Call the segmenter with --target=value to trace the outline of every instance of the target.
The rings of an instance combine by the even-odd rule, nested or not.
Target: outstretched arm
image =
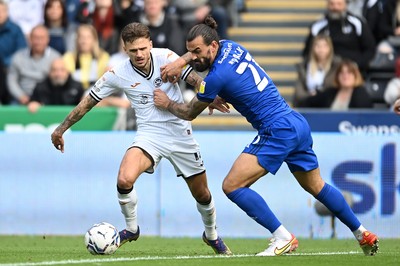
[[[61,150],[59,151],[64,152],[64,146],[63,133],[82,118],[85,114],[91,110],[98,102],[95,100],[89,95],[87,95],[67,116],[61,124],[55,129],[51,135],[51,138],[52,142],[56,149]]]

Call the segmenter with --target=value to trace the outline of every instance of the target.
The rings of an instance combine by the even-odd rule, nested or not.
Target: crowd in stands
[[[392,105],[396,99],[400,98],[400,53],[400,0],[327,0],[327,9],[321,18],[316,20],[310,25],[309,34],[306,39],[303,54],[303,61],[297,65],[298,80],[296,84],[293,102],[294,107],[308,107],[313,108],[318,107],[329,108],[333,110],[346,110],[354,108],[369,108],[380,107],[387,108]]]
[[[75,104],[77,98],[65,99],[65,95],[84,95],[101,75],[119,61],[127,58],[122,48],[120,33],[123,27],[129,23],[137,21],[145,24],[150,28],[153,46],[169,48],[179,54],[185,53],[185,36],[189,29],[210,14],[215,18],[221,39],[228,38],[228,27],[237,26],[238,12],[245,10],[245,0],[0,0],[0,105],[28,105],[35,101],[33,106],[48,105]],[[322,16],[311,24],[304,45],[302,62],[296,65],[298,76],[292,103],[294,107],[322,107],[342,110],[358,108],[375,107],[378,100],[387,108],[400,98],[400,38],[400,0],[327,0],[327,10]],[[103,105],[113,105],[130,108],[122,95],[116,95],[108,101],[104,101]],[[343,83],[347,78],[352,80],[351,89],[345,92]],[[363,103],[354,103],[354,98],[365,98]],[[372,97],[371,93],[379,93],[380,100]],[[67,90],[72,90],[64,94],[56,90]],[[83,92],[78,89],[75,82],[78,82]],[[49,91],[55,91],[53,96],[48,95]],[[62,76],[64,68],[68,76]],[[331,89],[337,90],[334,94]]]
[[[234,20],[227,7],[236,4],[236,0],[213,1],[135,0],[0,0],[0,100],[2,105],[28,105],[33,101],[35,108],[29,108],[36,111],[39,104],[54,105],[69,105],[77,103],[76,98],[66,99],[65,95],[71,94],[84,96],[101,75],[119,61],[126,59],[120,39],[120,33],[124,26],[132,22],[140,22],[149,26],[152,35],[153,47],[169,48],[179,54],[185,53],[185,35],[191,26],[198,22],[202,21],[207,14],[213,14],[220,24],[220,36],[226,39],[229,23]],[[121,101],[114,100],[104,101],[103,105],[109,101],[109,105],[126,106],[127,101],[120,95]],[[80,83],[83,93],[76,86],[76,82]],[[53,92],[52,97],[48,95],[49,91]],[[68,77],[63,76],[65,69]],[[64,63],[60,64],[60,57]],[[66,90],[65,94],[59,91]]]

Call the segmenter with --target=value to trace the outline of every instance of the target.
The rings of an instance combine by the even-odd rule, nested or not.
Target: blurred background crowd
[[[149,26],[154,47],[166,47],[182,55],[185,51],[185,35],[192,26],[202,21],[210,13],[218,24],[218,32],[221,39],[230,38],[229,29],[240,27],[241,14],[249,12],[246,0],[60,0],[0,0],[0,105],[26,105],[31,112],[36,112],[41,105],[76,105],[98,78],[106,71],[123,59],[127,58],[123,50],[119,35],[124,26],[132,22],[140,22]],[[294,64],[296,76],[293,92],[289,102],[293,107],[306,108],[328,108],[334,110],[347,110],[353,108],[376,108],[389,110],[390,105],[400,97],[400,61],[398,57],[400,46],[400,0],[318,0],[326,4],[326,10],[314,21],[309,26],[300,60]],[[100,103],[100,105],[130,108],[128,102],[123,95],[115,95]],[[193,95],[192,87],[182,86],[187,100]],[[272,13],[266,13],[262,15],[268,17]]]

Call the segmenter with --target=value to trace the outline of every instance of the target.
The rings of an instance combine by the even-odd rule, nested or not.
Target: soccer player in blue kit
[[[198,72],[209,70],[203,81],[196,83],[197,95],[188,103],[178,103],[169,99],[165,93],[158,89],[154,91],[154,100],[157,107],[168,110],[180,118],[187,120],[194,120],[209,104],[225,101],[230,104],[247,119],[259,133],[251,143],[246,146],[233,165],[223,182],[222,188],[227,197],[241,208],[246,214],[272,233],[271,244],[264,250],[256,256],[276,256],[294,251],[298,246],[298,240],[281,223],[268,206],[264,199],[255,191],[249,187],[268,172],[275,174],[284,161],[296,179],[303,188],[321,202],[352,231],[365,255],[375,255],[378,250],[378,237],[371,232],[367,231],[355,215],[339,191],[324,181],[321,177],[317,157],[312,148],[313,142],[309,126],[304,117],[290,107],[281,96],[273,82],[263,69],[258,65],[247,50],[239,44],[229,40],[219,40],[216,30],[217,25],[214,19],[208,16],[203,24],[196,25],[188,33],[186,40],[188,52],[175,61],[163,67],[163,80],[176,81],[182,68],[191,61]]]

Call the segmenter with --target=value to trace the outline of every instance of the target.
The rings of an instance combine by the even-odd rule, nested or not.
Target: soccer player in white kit
[[[117,186],[119,203],[126,222],[126,229],[120,231],[121,245],[139,238],[140,232],[137,220],[137,195],[134,186],[135,182],[143,172],[153,173],[155,168],[162,158],[169,160],[173,166],[178,176],[182,176],[186,182],[195,200],[204,225],[203,239],[206,244],[212,247],[215,253],[228,255],[233,254],[218,235],[216,229],[216,212],[213,200],[207,185],[206,173],[200,153],[199,145],[193,137],[191,123],[179,118],[167,111],[157,108],[153,101],[153,91],[157,88],[163,90],[174,101],[183,102],[181,91],[177,84],[162,82],[160,67],[180,57],[169,49],[161,48],[153,48],[148,27],[140,23],[130,23],[122,30],[121,35],[124,45],[124,49],[129,58],[104,74],[95,84],[88,95],[70,112],[65,119],[54,131],[51,136],[53,145],[63,153],[64,147],[63,133],[77,122],[99,102],[106,97],[123,90],[135,111],[137,119],[137,131],[133,143],[127,150],[122,160],[118,175]],[[182,79],[191,84],[200,78],[189,65],[182,68]],[[221,105],[213,107],[222,111],[225,107]]]

